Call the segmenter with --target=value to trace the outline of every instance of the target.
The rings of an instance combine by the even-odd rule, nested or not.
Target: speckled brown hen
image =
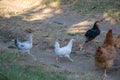
[[[107,77],[106,70],[112,67],[114,59],[116,55],[116,50],[114,46],[114,41],[112,31],[112,29],[111,29],[107,32],[105,40],[102,46],[98,47],[96,51],[95,58],[95,66],[98,67],[99,67],[104,69],[104,76]]]

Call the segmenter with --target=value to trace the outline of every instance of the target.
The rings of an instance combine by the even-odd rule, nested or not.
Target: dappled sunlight
[[[75,26],[77,27],[73,27],[69,29],[68,29],[67,33],[71,34],[75,34],[80,33],[82,34],[86,32],[87,28],[88,27],[79,27]]]
[[[118,23],[120,18],[120,10],[111,9],[109,10],[108,11],[103,13],[103,16],[104,20],[110,22],[110,24],[114,25]]]
[[[44,2],[44,0],[7,0],[9,1],[5,0],[1,0],[3,1],[0,1],[0,16],[3,17],[9,18],[13,16],[19,16],[23,18],[23,20],[29,21],[38,20],[40,19],[41,20],[51,17],[52,17],[56,14],[58,14],[62,11],[61,10],[56,8],[59,6],[59,2],[58,1],[54,1],[49,3],[46,5]]]
[[[35,6],[41,3],[37,0],[29,0],[31,1],[25,0],[4,0],[0,1],[0,14],[3,18],[3,15],[5,17],[9,17],[5,15],[9,15],[10,18],[12,14],[12,17],[14,15],[18,15],[25,12],[23,11],[27,11],[26,10]]]
[[[93,22],[94,21],[90,21],[86,20],[87,21],[83,21],[79,23],[71,25],[74,26],[87,26],[92,24]]]
[[[94,21],[90,21],[86,20],[81,22],[80,22],[76,24],[74,24],[68,29],[67,33],[71,34],[75,34],[79,33],[84,34],[88,28],[89,25],[90,27],[91,23],[92,25]]]
[[[33,13],[29,13],[30,15],[22,15],[24,17],[24,20],[26,20],[26,21],[43,20],[54,16],[54,15],[59,14],[63,11],[60,9],[57,8],[59,3],[58,2],[51,2],[48,7],[47,5],[44,5],[42,7],[40,7],[38,5],[39,9],[37,9],[37,10],[36,9],[34,10],[34,9],[32,10],[33,11]],[[37,7],[36,7],[37,8]],[[36,11],[35,10],[36,10]]]
[[[56,8],[61,4],[57,1],[55,2],[53,2],[49,4],[50,6],[51,7],[55,7]]]
[[[47,14],[53,12],[53,9],[49,8],[45,8],[41,13],[43,14]]]
[[[44,8],[44,9],[38,12],[31,14],[27,15],[29,14],[25,15],[22,15],[23,19],[23,20],[30,21],[38,20],[42,20],[52,17],[57,14],[60,14],[62,12],[59,8],[59,10],[55,10],[51,8]]]

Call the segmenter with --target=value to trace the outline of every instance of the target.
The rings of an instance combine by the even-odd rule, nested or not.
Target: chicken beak
[[[105,21],[103,19],[99,21],[99,24]]]
[[[100,25],[103,21],[104,20],[100,20],[97,24],[98,25]]]

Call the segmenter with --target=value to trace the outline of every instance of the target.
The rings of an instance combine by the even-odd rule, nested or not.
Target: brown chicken
[[[120,50],[120,35],[118,35],[115,41],[115,45],[117,49],[118,47]]]
[[[105,41],[104,41],[103,45],[97,48],[95,56],[95,66],[98,67],[105,69],[104,70],[104,76],[107,77],[106,70],[112,67],[114,59],[116,55],[116,50],[114,46],[114,41],[112,33],[112,29],[110,29],[106,35]]]

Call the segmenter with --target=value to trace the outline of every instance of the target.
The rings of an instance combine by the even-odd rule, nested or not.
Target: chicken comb
[[[112,32],[112,28],[111,29],[110,27],[109,32]]]

